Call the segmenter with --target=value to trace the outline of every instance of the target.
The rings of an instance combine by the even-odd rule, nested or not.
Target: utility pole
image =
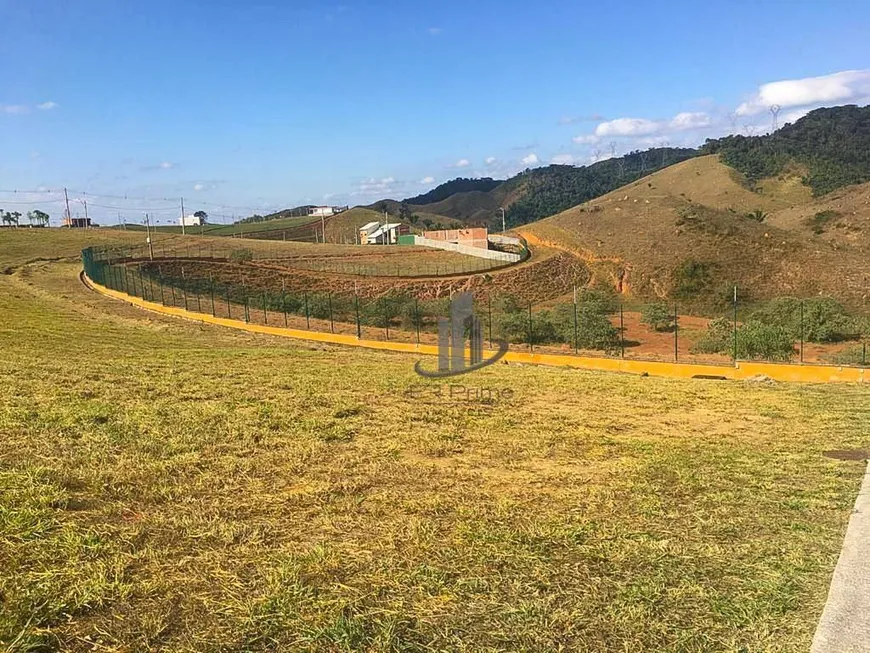
[[[501,211],[502,217],[502,234],[506,233],[505,218],[505,210],[502,206],[498,209]]]
[[[85,227],[88,228],[90,227],[89,222],[87,206],[87,201],[83,199],[82,202],[84,207],[85,219]]]
[[[184,211],[183,196],[181,199],[181,218],[182,234],[185,235],[185,216]]]
[[[324,213],[325,212],[321,211],[321,230],[322,242],[325,243],[325,220]]]
[[[148,213],[145,213],[146,237],[146,241],[149,247],[149,257],[152,262],[153,260],[153,245],[150,233],[150,224],[149,217]]]
[[[64,194],[66,210],[67,224],[68,228],[72,228],[72,220],[69,205],[68,195],[66,187],[64,187]]]

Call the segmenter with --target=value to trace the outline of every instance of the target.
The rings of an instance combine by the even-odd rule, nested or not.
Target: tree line
[[[50,221],[50,215],[40,210],[33,210],[26,213],[26,218],[29,222],[31,226],[35,225],[41,227],[48,226]],[[0,221],[6,226],[12,226],[19,227],[22,215],[20,212],[16,211],[11,212],[0,209]]]

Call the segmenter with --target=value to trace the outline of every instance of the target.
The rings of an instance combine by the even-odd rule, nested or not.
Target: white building
[[[361,226],[359,230],[359,243],[363,245],[369,244],[369,236],[374,232],[380,227],[380,222],[374,221]]]
[[[309,215],[317,217],[329,217],[333,215],[337,212],[335,207],[327,206],[317,206],[309,208]]]
[[[369,223],[360,230],[360,244],[397,244],[400,231],[404,226],[402,223],[389,223],[381,225],[378,223]],[[365,233],[364,239],[364,229],[372,225],[376,226],[373,231]]]
[[[191,214],[191,215],[186,216],[179,218],[179,225],[187,227],[194,226],[200,226],[203,224],[203,220],[199,217]]]

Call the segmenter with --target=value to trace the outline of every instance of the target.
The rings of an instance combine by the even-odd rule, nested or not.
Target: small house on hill
[[[409,228],[405,225],[401,223],[387,223],[382,225],[377,222],[370,222],[359,229],[359,240],[361,245],[374,244],[398,244],[399,235],[409,233]]]
[[[432,240],[447,242],[471,247],[475,247],[483,249],[488,249],[488,231],[486,227],[480,228],[452,229],[447,230],[427,231],[423,232],[423,237]]]

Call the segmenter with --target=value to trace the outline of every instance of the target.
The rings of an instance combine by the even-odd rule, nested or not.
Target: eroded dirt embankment
[[[457,292],[470,291],[480,298],[491,294],[508,295],[535,302],[550,300],[571,292],[574,286],[585,286],[590,278],[588,266],[579,258],[566,252],[559,252],[554,255],[504,271],[452,277],[409,279],[398,277],[367,277],[316,272],[300,269],[289,269],[215,261],[175,259],[141,263],[142,268],[156,277],[212,280],[216,283],[244,285],[253,292],[264,290],[279,292],[283,289],[290,293],[303,291],[357,294],[362,297],[377,297],[393,292],[407,293],[422,300],[448,297]]]

